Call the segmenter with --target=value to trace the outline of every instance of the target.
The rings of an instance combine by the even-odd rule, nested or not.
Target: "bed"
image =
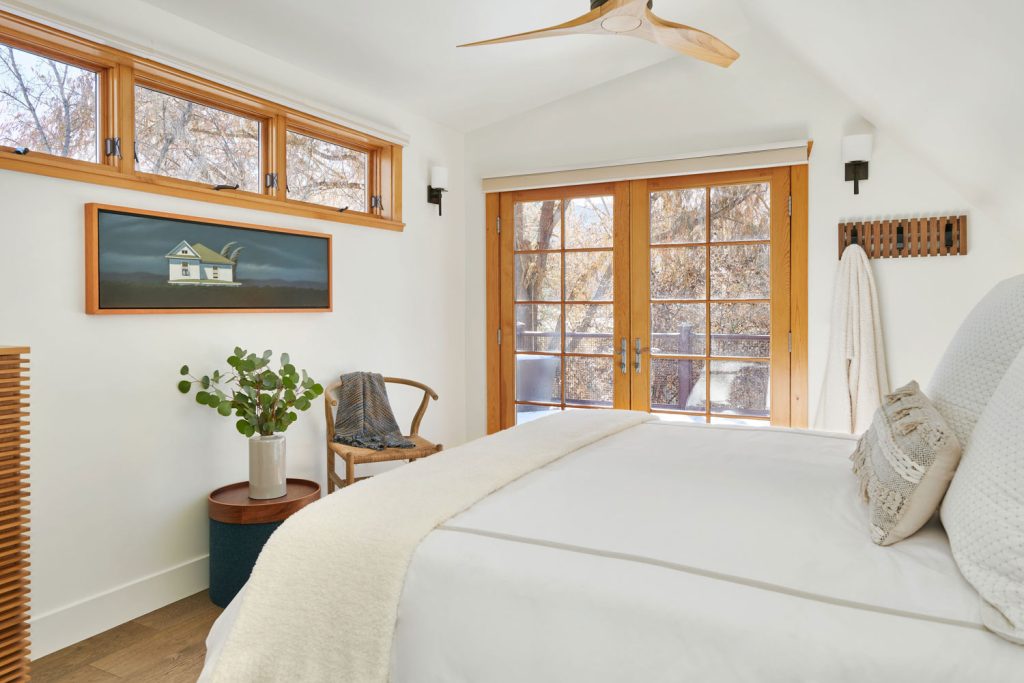
[[[439,681],[611,681],[640,680],[861,681],[865,680],[1006,681],[1024,680],[1024,649],[987,633],[981,625],[979,599],[957,570],[941,527],[935,523],[892,549],[873,545],[866,534],[866,509],[858,500],[847,457],[856,443],[852,438],[781,430],[652,422],[635,426],[579,450],[510,484],[432,531],[414,553],[402,593],[391,658],[391,680],[397,683]],[[240,595],[214,626],[207,646],[214,662],[241,602]]]
[[[544,418],[471,444],[416,465],[430,489],[457,468],[489,472],[496,464],[551,451],[522,472],[507,472],[505,484],[489,481],[473,496],[407,534],[400,522],[432,508],[416,506],[389,488],[412,478],[412,466],[375,478],[307,508],[310,520],[292,518],[270,542],[247,586],[217,621],[209,636],[204,681],[250,680],[439,682],[572,681],[1024,681],[1024,648],[985,631],[980,595],[962,577],[938,520],[891,548],[873,545],[848,457],[857,443],[852,437],[804,431],[675,423],[615,410],[598,423],[594,410]],[[366,509],[368,502],[376,504],[382,530],[395,526],[403,552],[353,536],[337,518]],[[332,590],[332,572],[364,578],[353,594]],[[394,557],[380,566],[344,565],[361,552],[364,558]],[[363,667],[367,646],[387,661]],[[313,533],[315,516],[336,526]],[[379,521],[368,517],[353,524],[370,528]],[[391,606],[376,604],[391,589]],[[452,490],[437,500],[461,496]]]

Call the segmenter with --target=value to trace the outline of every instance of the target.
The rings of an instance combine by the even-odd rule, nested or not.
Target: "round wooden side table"
[[[210,523],[210,553],[209,558],[210,580],[209,594],[212,603],[225,608],[247,581],[261,550],[273,532],[292,514],[320,498],[320,486],[314,481],[288,478],[286,495],[277,499],[255,500],[248,497],[248,482],[235,483],[215,490],[209,495],[208,504]]]

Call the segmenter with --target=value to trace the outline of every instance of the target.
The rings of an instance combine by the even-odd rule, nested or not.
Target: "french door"
[[[794,279],[804,281],[806,265],[791,262],[794,251],[804,259],[806,236],[801,226],[806,216],[806,191],[792,192],[794,179],[805,188],[805,167],[778,168],[504,193],[488,197],[488,212],[496,233],[488,242],[489,333],[495,334],[489,349],[489,430],[503,429],[558,410],[618,408],[652,411],[681,420],[751,424],[804,425],[805,352],[793,349],[794,333],[799,347],[805,338],[806,286],[794,294]],[[794,221],[793,195],[799,200]]]

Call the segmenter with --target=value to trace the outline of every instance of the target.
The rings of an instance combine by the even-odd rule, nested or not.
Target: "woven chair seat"
[[[408,436],[407,438],[416,445],[412,448],[395,448],[380,450],[361,448],[339,443],[330,443],[329,448],[340,456],[345,457],[349,455],[353,458],[355,464],[364,464],[405,460],[413,460],[433,454],[438,451],[437,445],[419,436]]]

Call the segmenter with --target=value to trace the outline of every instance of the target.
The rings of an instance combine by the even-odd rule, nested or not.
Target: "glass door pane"
[[[505,383],[504,414],[515,425],[550,413],[571,408],[597,408],[628,407],[628,368],[623,372],[622,343],[628,343],[628,282],[615,271],[629,256],[622,251],[629,241],[623,211],[616,212],[617,202],[628,203],[625,186],[609,185],[570,189],[519,193],[503,196],[501,214],[510,234],[502,236],[502,257],[509,281],[502,303],[515,345],[502,350],[503,370],[514,374],[514,382]]]
[[[634,262],[647,274],[642,301],[647,317],[636,326],[641,329],[633,350],[647,365],[636,367],[634,380],[645,379],[643,402],[653,411],[693,421],[768,424],[771,418],[772,307],[772,196],[770,174],[765,180],[715,183],[713,179],[684,187],[692,181],[678,179],[679,187],[671,187],[672,181],[655,182],[632,196],[649,208],[645,235],[633,239],[645,261]]]

